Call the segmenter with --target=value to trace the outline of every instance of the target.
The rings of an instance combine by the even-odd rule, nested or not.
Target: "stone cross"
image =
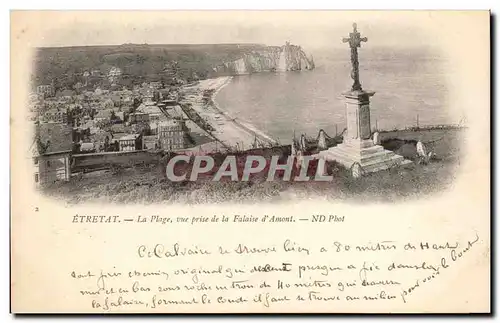
[[[349,33],[349,38],[343,38],[343,44],[348,42],[351,49],[351,62],[352,66],[351,77],[354,81],[351,89],[353,91],[363,91],[359,79],[359,65],[357,48],[361,46],[361,42],[367,42],[368,39],[365,37],[361,37],[360,33],[357,30],[357,24],[353,22],[353,32]]]

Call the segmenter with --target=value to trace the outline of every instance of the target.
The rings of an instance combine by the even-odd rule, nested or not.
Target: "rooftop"
[[[167,119],[169,120],[164,120],[159,122],[158,125],[159,126],[176,126],[180,125],[180,122],[177,120],[171,119]]]

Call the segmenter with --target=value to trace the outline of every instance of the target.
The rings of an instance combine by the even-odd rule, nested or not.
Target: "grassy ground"
[[[387,201],[396,202],[416,198],[442,191],[451,185],[460,167],[459,145],[463,134],[463,130],[446,131],[440,130],[424,135],[416,133],[410,134],[398,133],[393,136],[385,134],[383,144],[410,159],[415,158],[415,140],[422,140],[430,151],[436,153],[436,159],[425,165],[414,163],[404,168],[396,168],[368,175],[358,179],[353,179],[347,170],[333,163],[329,165],[329,174],[333,174],[333,181],[325,182],[295,182],[278,180],[270,182],[265,181],[263,176],[257,176],[248,182],[213,182],[208,179],[195,182],[171,182],[164,178],[164,168],[157,165],[146,166],[110,171],[104,171],[87,174],[83,178],[75,179],[67,183],[57,183],[43,189],[46,194],[57,198],[61,198],[70,203],[92,202],[131,203],[147,204],[154,203],[186,203],[191,204],[225,202],[237,203],[268,202],[315,198],[318,197],[330,200],[343,200],[364,201],[368,198],[372,201]]]

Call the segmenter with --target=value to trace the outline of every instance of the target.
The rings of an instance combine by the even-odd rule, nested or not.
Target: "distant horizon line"
[[[133,43],[111,44],[107,44],[85,45],[73,45],[51,46],[44,46],[34,47],[39,49],[52,48],[68,48],[91,47],[99,47],[122,46],[163,46],[167,45],[172,46],[172,45],[177,46],[190,46],[197,45],[201,46],[206,45],[248,45],[271,46],[278,46],[276,45],[268,45],[261,43],[241,43],[237,42],[235,43]]]
[[[286,41],[279,45],[270,45],[263,43],[246,42],[222,43],[133,43],[111,44],[76,45],[47,46],[33,47],[36,49],[54,49],[85,48],[113,47],[128,46],[196,46],[219,45],[241,45],[250,46],[248,45],[271,47],[279,46],[283,46],[286,42]],[[390,45],[379,45],[363,46],[364,47],[368,47],[375,48],[386,47],[409,48],[413,49],[418,48],[426,48],[426,46],[403,46],[399,47]],[[314,48],[332,48],[332,42],[327,45],[321,46],[307,46],[303,49]],[[340,43],[338,46],[333,46],[334,49],[339,49],[344,48],[345,44]],[[297,45],[303,47],[300,43],[296,43],[290,42],[291,45]]]

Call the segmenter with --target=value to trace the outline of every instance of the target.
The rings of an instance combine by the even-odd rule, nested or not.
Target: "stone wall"
[[[140,164],[153,164],[158,163],[160,156],[153,152],[141,150],[142,151],[118,152],[92,153],[90,154],[77,154],[72,156],[71,167],[71,172],[78,172],[102,169],[108,168],[112,166],[117,166],[128,167]]]

